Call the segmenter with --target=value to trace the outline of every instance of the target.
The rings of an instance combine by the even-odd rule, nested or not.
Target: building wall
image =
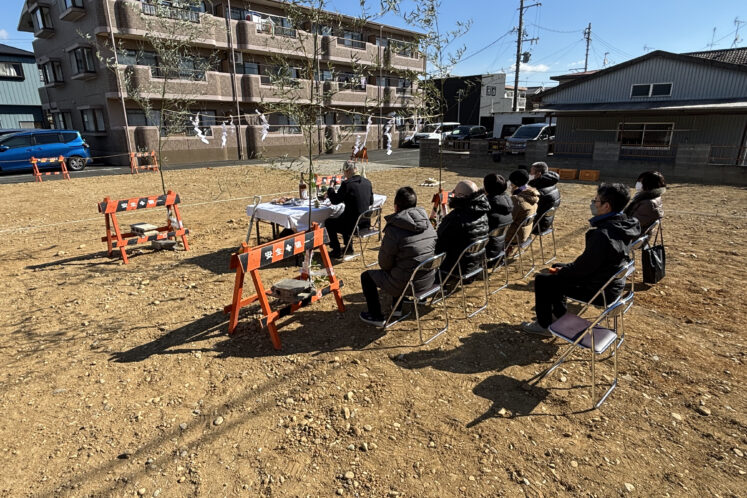
[[[747,97],[747,71],[731,70],[702,63],[686,62],[663,57],[654,57],[609,73],[593,77],[589,80],[569,87],[543,97],[543,104],[559,104],[657,101],[702,99],[730,99]],[[669,83],[673,83],[671,97],[630,98],[632,84],[659,83]]]
[[[41,106],[14,106],[0,105],[0,128],[39,128],[44,126],[42,109]]]
[[[22,81],[16,80],[0,80],[0,105],[37,106],[41,106],[41,101],[38,90],[41,85],[38,68],[33,58],[0,54],[0,61],[7,62],[18,62],[22,64],[24,78]]]

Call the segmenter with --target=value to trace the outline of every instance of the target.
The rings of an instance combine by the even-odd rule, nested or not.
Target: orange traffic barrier
[[[105,215],[106,236],[101,238],[102,242],[107,242],[108,253],[110,257],[114,249],[119,249],[124,263],[128,263],[126,247],[153,241],[181,237],[185,250],[190,250],[186,237],[190,230],[183,227],[183,223],[177,205],[181,202],[178,194],[168,191],[166,195],[142,197],[118,200],[113,200],[107,197],[98,205],[98,210]],[[139,210],[156,207],[165,207],[167,211],[167,225],[152,229],[157,233],[149,235],[143,235],[132,232],[122,233],[116,216],[118,212]]]
[[[130,153],[130,158],[131,174],[135,174],[139,172],[139,170],[150,171],[159,171],[158,159],[154,150],[149,152],[134,152]],[[149,164],[140,165],[140,158],[149,158]]]
[[[331,185],[333,180],[339,185],[343,179],[343,175],[338,175],[322,176],[315,174],[315,181],[317,188],[323,185],[327,186]]]
[[[351,153],[351,155],[350,159],[356,162],[359,160],[362,162],[364,161],[367,163],[369,162],[367,153],[367,149],[366,147],[362,147],[357,153],[355,152]]]
[[[598,182],[600,177],[600,170],[579,170],[579,180],[586,181]]]
[[[573,180],[577,178],[577,176],[578,170],[574,169],[559,169],[559,173],[560,179],[567,180]]]
[[[45,158],[37,158],[33,157],[29,160],[32,164],[35,182],[42,182],[42,176],[55,175],[62,175],[63,178],[70,180],[70,176],[66,166],[65,158],[62,156],[57,157]],[[59,163],[61,171],[47,171],[41,172],[39,168],[38,164],[43,164],[46,163]]]
[[[289,315],[301,308],[317,301],[331,292],[335,297],[339,312],[345,311],[340,289],[344,283],[336,277],[325,243],[329,240],[325,229],[314,223],[309,231],[291,235],[253,248],[243,243],[240,251],[231,255],[230,269],[236,269],[232,303],[224,308],[224,313],[230,314],[228,332],[233,334],[237,326],[240,309],[258,300],[262,311],[262,317],[258,319],[260,327],[268,329],[273,346],[277,350],[281,349],[277,320]],[[313,249],[319,249],[322,260],[322,264],[326,271],[329,284],[298,301],[287,305],[273,312],[267,296],[269,292],[265,288],[260,277],[259,270],[277,262],[305,253],[307,262],[311,260]],[[245,274],[250,273],[256,293],[246,298],[242,298]],[[308,280],[305,266],[300,276],[295,278],[301,280]]]

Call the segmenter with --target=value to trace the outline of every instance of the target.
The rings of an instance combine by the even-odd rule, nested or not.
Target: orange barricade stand
[[[314,223],[309,231],[292,235],[255,247],[249,247],[244,243],[239,251],[231,255],[230,268],[236,270],[235,283],[233,293],[232,303],[224,308],[224,313],[230,314],[228,332],[233,334],[237,326],[240,309],[259,300],[263,316],[258,320],[261,327],[268,329],[273,346],[277,350],[281,349],[277,320],[291,314],[299,309],[317,301],[331,292],[335,297],[339,312],[345,311],[340,289],[344,283],[336,277],[325,243],[329,240],[325,229]],[[317,289],[315,293],[297,302],[289,304],[279,310],[273,311],[270,306],[266,291],[258,271],[272,264],[305,252],[307,257],[306,261],[311,261],[311,254],[314,249],[319,249],[329,284],[321,289]],[[250,273],[255,289],[255,294],[242,299],[245,273]],[[307,280],[309,275],[305,271],[296,279]]]
[[[343,179],[343,175],[338,175],[322,176],[315,174],[315,181],[317,188],[323,185],[328,186],[330,185],[333,179],[334,179],[339,186]]]
[[[55,175],[62,175],[63,178],[70,180],[70,176],[66,166],[65,158],[62,156],[57,157],[47,158],[37,158],[33,157],[29,160],[32,164],[35,182],[42,182],[42,176]],[[60,164],[61,171],[49,171],[41,172],[37,164],[50,163],[59,162]]]
[[[448,214],[448,200],[453,197],[453,192],[444,191],[443,188],[439,188],[439,192],[434,195],[432,199],[433,208],[430,214],[429,219],[436,221],[437,226],[442,218]]]
[[[114,249],[119,249],[124,263],[128,263],[126,248],[128,246],[159,240],[181,237],[185,250],[189,250],[186,235],[190,232],[183,225],[177,205],[181,202],[178,194],[168,191],[166,195],[133,198],[118,200],[113,200],[107,197],[98,206],[98,210],[105,215],[106,236],[101,238],[102,242],[107,242],[108,253],[110,257]],[[131,211],[155,207],[165,207],[167,211],[167,222],[165,226],[156,228],[157,234],[148,236],[139,236],[133,232],[122,233],[116,216],[117,212]],[[173,221],[171,215],[172,210],[174,215]]]
[[[155,151],[146,152],[130,153],[130,158],[131,174],[135,174],[138,173],[138,170],[157,171],[159,170],[159,167],[157,157]],[[150,164],[143,165],[139,165],[139,158],[150,158]]]
[[[364,161],[367,163],[369,162],[367,153],[367,149],[366,147],[362,147],[357,153],[351,153],[351,155],[350,159],[356,162],[359,160],[362,162]]]

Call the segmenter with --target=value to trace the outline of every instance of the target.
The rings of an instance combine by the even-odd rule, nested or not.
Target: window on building
[[[129,126],[159,126],[160,119],[160,115],[159,111],[154,109],[150,110],[147,116],[143,110],[137,109],[127,109],[127,121]]]
[[[52,114],[53,118],[54,127],[57,129],[67,129],[72,128],[72,123],[71,116],[69,112],[55,112]]]
[[[16,80],[21,81],[25,79],[22,64],[15,62],[0,62],[0,80]]]
[[[674,123],[619,123],[618,128],[617,140],[622,146],[635,147],[669,148],[671,141],[674,127]]]
[[[260,74],[260,67],[258,63],[252,62],[245,62],[241,63],[236,63],[236,72],[239,74],[253,74],[257,75]]]
[[[80,111],[83,124],[84,131],[89,132],[101,132],[105,131],[105,127],[103,111],[100,109],[85,109]]]
[[[657,83],[653,84],[633,84],[631,90],[631,97],[654,97],[671,96],[672,87],[672,83]]]
[[[95,73],[96,69],[93,52],[90,47],[78,47],[71,52],[72,64],[75,74]]]
[[[84,4],[83,0],[62,0],[62,4],[64,9],[75,8],[84,8]]]
[[[54,61],[50,61],[40,66],[40,69],[43,82],[48,85],[53,84],[64,83],[62,68],[60,61]]]
[[[314,32],[319,35],[324,36],[331,36],[333,33],[333,29],[331,26],[318,24],[314,24],[313,27],[312,32]]]
[[[34,27],[35,31],[40,31],[43,29],[53,29],[53,25],[51,19],[50,11],[48,7],[38,7],[32,11],[32,20]]]
[[[158,65],[157,62],[157,56],[155,52],[126,49],[119,52],[118,57],[118,63],[124,65],[140,65],[153,67]]]

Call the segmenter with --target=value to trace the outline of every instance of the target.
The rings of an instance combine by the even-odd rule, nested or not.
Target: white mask
[[[635,187],[636,192],[639,192],[643,190],[642,183],[639,181],[640,182],[636,182]]]

